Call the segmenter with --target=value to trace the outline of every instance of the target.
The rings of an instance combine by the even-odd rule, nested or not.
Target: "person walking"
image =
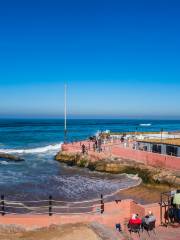
[[[84,155],[86,152],[86,148],[85,144],[82,144],[82,154]]]

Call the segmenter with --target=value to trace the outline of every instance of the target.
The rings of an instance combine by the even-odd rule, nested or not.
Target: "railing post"
[[[49,199],[49,216],[52,216],[52,196],[50,194]]]
[[[4,195],[1,195],[1,215],[4,216],[5,214],[5,206],[4,199]]]
[[[101,214],[103,214],[104,210],[104,206],[103,195],[101,193]]]

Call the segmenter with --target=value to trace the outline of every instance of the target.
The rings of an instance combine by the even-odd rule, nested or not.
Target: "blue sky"
[[[0,117],[58,117],[63,115],[63,86],[66,81],[68,85],[68,109],[70,117],[99,117],[180,118],[180,24],[180,1],[152,0],[141,1],[129,0],[123,1],[119,0],[103,1],[97,0],[69,1],[41,0],[11,1],[0,1]]]

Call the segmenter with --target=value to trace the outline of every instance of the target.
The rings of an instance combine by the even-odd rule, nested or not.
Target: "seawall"
[[[130,217],[133,213],[138,213],[140,217],[145,216],[149,210],[153,211],[153,212],[157,219],[157,225],[161,224],[160,223],[160,209],[159,204],[155,204],[143,205],[137,203],[130,199],[127,199],[120,202],[113,202],[105,203],[104,213],[84,214],[55,215],[51,216],[45,215],[17,215],[19,214],[13,216],[11,215],[0,216],[0,220],[1,224],[15,224],[30,229],[51,226],[49,225],[56,224],[62,224],[71,223],[86,222],[84,223],[98,222],[106,225],[110,227],[114,228],[116,223],[121,223],[123,229],[126,229],[127,224]]]
[[[159,183],[166,184],[174,186],[180,186],[180,172],[179,170],[180,158],[166,156],[158,154],[136,150],[129,148],[125,148],[120,144],[102,145],[102,152],[99,153],[95,151],[93,151],[92,142],[88,141],[81,142],[83,143],[78,142],[70,144],[66,144],[62,145],[61,151],[56,155],[55,159],[68,165],[73,166],[85,167],[91,170],[95,171],[111,173],[119,173],[138,174],[142,179],[144,183]],[[87,151],[85,155],[81,153],[81,144],[85,144]],[[176,169],[171,169],[174,164]],[[171,167],[168,166],[172,160]]]
[[[129,147],[125,147],[122,143],[117,141],[113,143],[105,144],[102,145],[102,152],[97,154],[96,152],[93,152],[93,143],[89,141],[86,141],[82,142],[78,142],[70,144],[66,144],[62,145],[62,149],[63,151],[72,152],[81,152],[81,146],[84,142],[88,150],[88,154],[93,156],[91,157],[94,158],[105,158],[114,156],[115,157],[131,160],[133,160],[137,162],[140,162],[148,166],[157,167],[163,168],[169,170],[179,170],[180,172],[180,157],[178,157],[166,155],[155,153],[144,151],[132,149],[132,144],[129,144]]]

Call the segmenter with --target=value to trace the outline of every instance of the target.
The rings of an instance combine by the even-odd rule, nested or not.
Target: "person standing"
[[[173,204],[176,206],[175,210],[176,214],[175,215],[176,221],[180,223],[180,190],[177,190],[177,191],[174,196],[173,200]]]
[[[82,154],[84,155],[86,152],[86,147],[84,143],[82,146]]]

